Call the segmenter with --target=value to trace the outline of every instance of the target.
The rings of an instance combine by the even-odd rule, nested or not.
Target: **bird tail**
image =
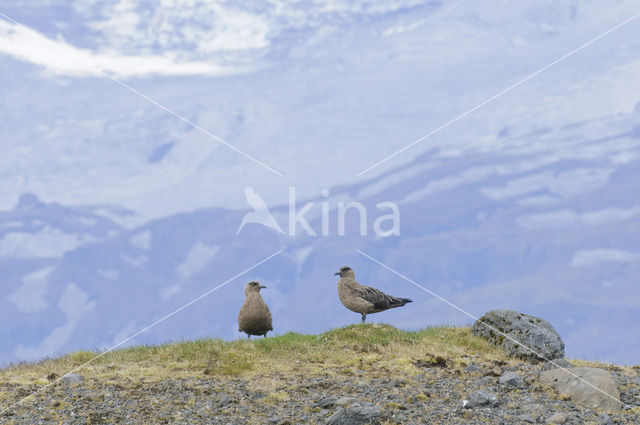
[[[399,307],[403,306],[408,303],[412,302],[412,300],[407,298],[403,298],[393,297],[390,304],[391,304],[391,307]]]

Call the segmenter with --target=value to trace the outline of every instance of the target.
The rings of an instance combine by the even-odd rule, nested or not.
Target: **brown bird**
[[[388,295],[375,288],[359,284],[355,279],[355,273],[350,267],[344,266],[334,274],[340,276],[337,284],[339,299],[345,307],[350,310],[361,314],[362,318],[362,323],[365,323],[366,315],[387,310],[391,308],[401,307],[413,300],[406,298],[400,298]]]
[[[244,289],[245,299],[238,316],[239,331],[247,333],[248,340],[253,335],[263,335],[266,337],[267,332],[273,330],[272,323],[272,316],[267,305],[260,294],[260,290],[267,287],[253,281],[247,284]]]

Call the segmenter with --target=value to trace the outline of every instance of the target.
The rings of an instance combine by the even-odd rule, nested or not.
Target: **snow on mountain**
[[[593,2],[566,0],[474,5],[467,2],[272,2],[240,5],[214,2],[50,2],[39,7],[0,1],[0,12],[40,32],[40,39],[0,17],[0,91],[0,150],[0,209],[0,270],[5,290],[0,300],[0,362],[33,359],[77,349],[106,349],[281,249],[282,253],[128,343],[145,343],[206,336],[237,337],[235,321],[244,282],[255,278],[268,286],[264,294],[273,311],[275,332],[313,332],[359,320],[336,300],[334,272],[345,263],[355,268],[358,280],[415,300],[412,305],[370,318],[408,328],[472,320],[357,253],[360,249],[477,316],[491,308],[510,307],[549,319],[565,338],[568,355],[632,364],[640,354],[640,347],[625,331],[637,324],[640,215],[640,80],[638,22],[632,22],[362,175],[357,174],[638,12],[633,1]],[[121,86],[69,61],[80,51],[86,60],[125,79],[127,84],[280,173],[275,174]],[[249,208],[244,197],[247,185],[259,193],[285,235],[252,222],[237,231]],[[396,202],[400,211],[400,236],[376,237],[372,231],[380,202]],[[289,237],[289,187],[295,187],[298,212],[306,202],[315,202],[306,216],[317,236],[310,236],[300,227]],[[345,237],[338,235],[337,202],[359,201],[366,207],[368,236],[361,237],[356,212],[347,214]],[[194,73],[175,66],[198,63],[230,70],[224,77],[196,67]],[[328,235],[323,235],[323,202],[329,207]],[[50,58],[44,44],[70,55]],[[146,60],[142,68],[120,58]]]
[[[132,80],[127,83],[284,175],[279,177],[113,82],[97,78],[56,77],[4,55],[2,63],[4,102],[0,109],[7,120],[0,130],[4,157],[0,159],[0,168],[10,183],[0,190],[0,207],[11,208],[20,193],[29,192],[70,205],[105,203],[122,205],[140,214],[138,223],[167,214],[213,206],[243,208],[243,189],[249,181],[272,204],[286,204],[286,185],[295,185],[301,197],[315,197],[321,189],[361,179],[355,175],[416,139],[631,16],[633,2],[612,2],[599,8],[588,2],[549,2],[507,7],[499,2],[487,9],[454,2],[389,7],[337,5],[297,13],[297,6],[273,6],[273,13],[290,17],[276,19],[260,64],[252,72],[224,77],[150,78]],[[436,149],[450,156],[479,151],[537,150],[566,155],[573,146],[569,140],[560,147],[543,135],[547,127],[631,112],[638,102],[637,74],[640,70],[633,24],[629,24],[448,128],[371,171],[375,175]],[[79,22],[56,31],[35,18],[64,7],[55,2],[39,16],[15,6],[6,8],[53,39],[60,32],[68,40],[99,52],[113,50],[108,32],[87,32]],[[141,13],[135,36],[121,35],[141,39],[147,12]],[[179,43],[165,47],[203,57]],[[385,36],[384,32],[399,25],[412,28]],[[131,41],[132,54],[146,49]],[[519,133],[530,138],[497,137]],[[271,12],[249,10],[261,16]],[[31,88],[25,96],[22,87]]]

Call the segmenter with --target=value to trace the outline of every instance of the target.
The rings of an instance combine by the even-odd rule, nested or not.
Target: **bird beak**
[[[340,272],[336,272],[336,273],[333,274],[335,275],[340,275]]]
[[[268,288],[266,286],[262,285],[259,286],[260,289],[263,289]]]

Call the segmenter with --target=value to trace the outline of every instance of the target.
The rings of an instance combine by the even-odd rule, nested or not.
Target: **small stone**
[[[528,392],[524,391],[523,390],[522,396],[524,401],[528,403],[533,403],[536,401]]]
[[[222,406],[230,403],[231,401],[230,397],[226,394],[224,394],[220,397],[219,404],[221,406]]]
[[[564,413],[556,413],[547,419],[547,423],[555,425],[561,425],[565,424],[568,419],[568,415]]]
[[[64,375],[63,374],[62,380],[64,383],[68,385],[73,384],[78,384],[82,382],[84,378],[80,375],[73,373],[68,373]]]
[[[524,405],[522,409],[524,413],[526,413],[536,417],[542,416],[545,412],[546,414],[546,409],[540,404],[534,403],[531,403]]]
[[[517,374],[513,372],[506,372],[499,378],[499,382],[502,384],[509,386],[516,387],[521,387],[524,383],[523,379]]]
[[[366,424],[377,421],[381,413],[381,409],[376,406],[367,406],[365,407],[357,407],[339,408],[337,412],[335,413],[325,421],[325,424],[330,425],[353,425]]]
[[[609,415],[605,413],[603,413],[600,417],[600,424],[603,425],[613,425],[614,423]]]
[[[355,398],[351,397],[342,397],[338,399],[333,403],[337,406],[348,406],[354,403],[356,403],[359,401]]]
[[[336,398],[330,397],[325,397],[327,398],[320,399],[317,404],[318,406],[323,408],[328,407],[330,407],[336,404]]]
[[[468,373],[478,373],[482,372],[482,368],[479,366],[474,364],[470,364],[463,370]]]
[[[634,392],[630,391],[620,391],[620,401],[626,405],[630,406],[637,405],[638,401]]]
[[[464,400],[459,400],[456,406],[456,407],[461,409],[466,408],[469,402],[469,400],[463,399]]]
[[[522,422],[533,423],[537,423],[537,420],[532,416],[528,414],[522,414],[518,416],[515,418]]]
[[[494,407],[499,404],[496,394],[489,391],[483,390],[478,390],[471,393],[468,397],[468,402],[463,406],[466,408],[470,408],[484,406],[489,406]]]

